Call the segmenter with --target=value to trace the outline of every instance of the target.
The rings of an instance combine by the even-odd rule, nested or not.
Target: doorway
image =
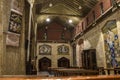
[[[45,57],[39,60],[39,71],[47,71],[49,66],[50,68],[51,66],[51,60]]]
[[[68,59],[64,57],[63,57],[59,59],[58,60],[58,67],[62,67],[69,68],[70,67],[70,63],[69,59]]]

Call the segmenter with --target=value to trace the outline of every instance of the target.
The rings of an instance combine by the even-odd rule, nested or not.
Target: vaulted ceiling
[[[54,21],[58,22],[64,25],[65,26],[69,27],[73,27],[76,26],[81,19],[86,16],[89,11],[93,8],[98,1],[99,0],[35,0],[34,5],[35,5],[34,9],[35,9],[34,15],[36,16],[37,23],[41,25],[42,26],[46,25],[47,24],[46,19],[49,18],[51,19],[51,22]],[[68,23],[69,18],[70,19],[74,22],[72,24]]]

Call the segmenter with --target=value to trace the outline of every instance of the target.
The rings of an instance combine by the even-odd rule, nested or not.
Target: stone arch
[[[51,59],[47,58],[48,57],[44,57],[40,59],[39,60],[38,65],[39,63],[38,68],[39,66],[39,71],[47,71],[49,66],[50,68],[51,66]]]
[[[58,67],[64,67],[66,68],[70,67],[70,60],[64,57],[63,57],[59,59],[58,60]]]

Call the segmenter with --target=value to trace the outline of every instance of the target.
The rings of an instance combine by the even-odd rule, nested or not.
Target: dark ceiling
[[[35,11],[36,19],[39,25],[40,24],[42,26],[47,24],[46,19],[46,18],[50,18],[52,22],[53,21],[56,21],[61,23],[65,26],[74,27],[82,18],[86,16],[89,11],[93,8],[98,1],[99,0],[35,0]],[[73,20],[73,23],[71,24],[68,23],[69,18],[70,19]]]

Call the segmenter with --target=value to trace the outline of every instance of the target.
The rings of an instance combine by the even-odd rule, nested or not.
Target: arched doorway
[[[58,67],[63,67],[67,68],[70,67],[70,63],[69,59],[68,59],[64,57],[63,57],[59,59],[58,60]]]
[[[51,66],[51,60],[45,57],[43,57],[43,58],[39,60],[39,71],[47,71],[49,66],[50,68]]]

